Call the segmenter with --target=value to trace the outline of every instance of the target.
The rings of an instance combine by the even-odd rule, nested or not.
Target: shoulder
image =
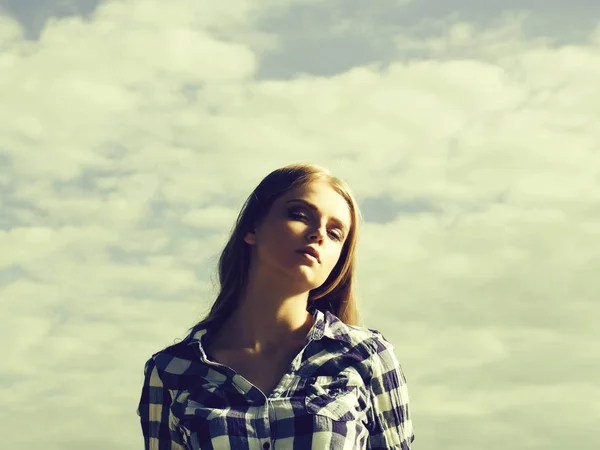
[[[145,372],[147,377],[156,376],[166,385],[171,385],[178,384],[178,378],[190,374],[194,369],[195,363],[198,359],[193,348],[185,339],[184,341],[174,344],[154,353],[146,360],[145,367]]]
[[[396,354],[396,346],[382,334],[379,330],[360,326],[346,325],[355,342],[359,345],[363,347],[363,351],[368,352],[368,362],[372,373],[385,373],[391,371],[396,371],[402,374],[402,370]]]
[[[348,354],[359,355],[363,361],[371,367],[372,372],[375,366],[383,366],[388,369],[398,365],[395,353],[395,346],[379,330],[362,326],[344,324],[340,321],[333,328],[336,340],[345,342],[343,346]]]
[[[363,342],[372,342],[383,338],[381,332],[375,329],[369,328],[363,326],[353,325],[345,325],[349,333],[355,340]]]
[[[353,344],[357,345],[361,344],[369,348],[371,352],[376,354],[386,350],[393,350],[394,346],[379,330],[362,326],[343,324],[349,337]]]
[[[324,334],[325,336],[338,341],[342,341],[352,348],[361,347],[367,347],[370,351],[374,351],[382,346],[392,345],[382,334],[379,330],[359,325],[346,324],[335,315],[326,310],[324,317],[325,327]]]

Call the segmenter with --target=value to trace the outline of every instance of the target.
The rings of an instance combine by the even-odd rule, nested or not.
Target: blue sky
[[[417,450],[597,449],[600,414],[599,358],[600,182],[600,1],[414,1],[232,0],[228,2],[168,1],[0,1],[0,303],[4,311],[0,336],[5,345],[0,378],[2,437],[6,448],[59,450],[141,448],[141,434],[136,409],[148,356],[181,337],[214,300],[215,263],[244,199],[268,171],[304,160],[325,166],[349,183],[365,216],[358,257],[360,302],[364,325],[379,330],[393,343],[410,385]]]

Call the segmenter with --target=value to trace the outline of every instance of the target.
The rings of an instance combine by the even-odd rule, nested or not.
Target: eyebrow
[[[288,203],[295,202],[300,202],[304,204],[314,211],[320,212],[317,206],[310,202],[306,200],[297,198],[299,199],[292,199],[287,201],[286,204]],[[340,227],[345,234],[347,233],[347,228],[345,224],[339,219],[336,217],[332,217],[331,219],[340,226]]]

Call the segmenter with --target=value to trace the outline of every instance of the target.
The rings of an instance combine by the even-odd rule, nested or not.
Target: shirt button
[[[269,442],[265,442],[263,445],[263,448],[266,450],[270,448],[270,444]]]

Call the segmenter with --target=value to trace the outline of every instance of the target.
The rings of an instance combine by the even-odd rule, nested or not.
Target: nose
[[[314,237],[317,237],[317,240],[321,240],[324,239],[324,238],[326,231],[323,230],[322,227],[318,227],[317,229],[312,231],[310,234],[310,238],[312,241]]]

